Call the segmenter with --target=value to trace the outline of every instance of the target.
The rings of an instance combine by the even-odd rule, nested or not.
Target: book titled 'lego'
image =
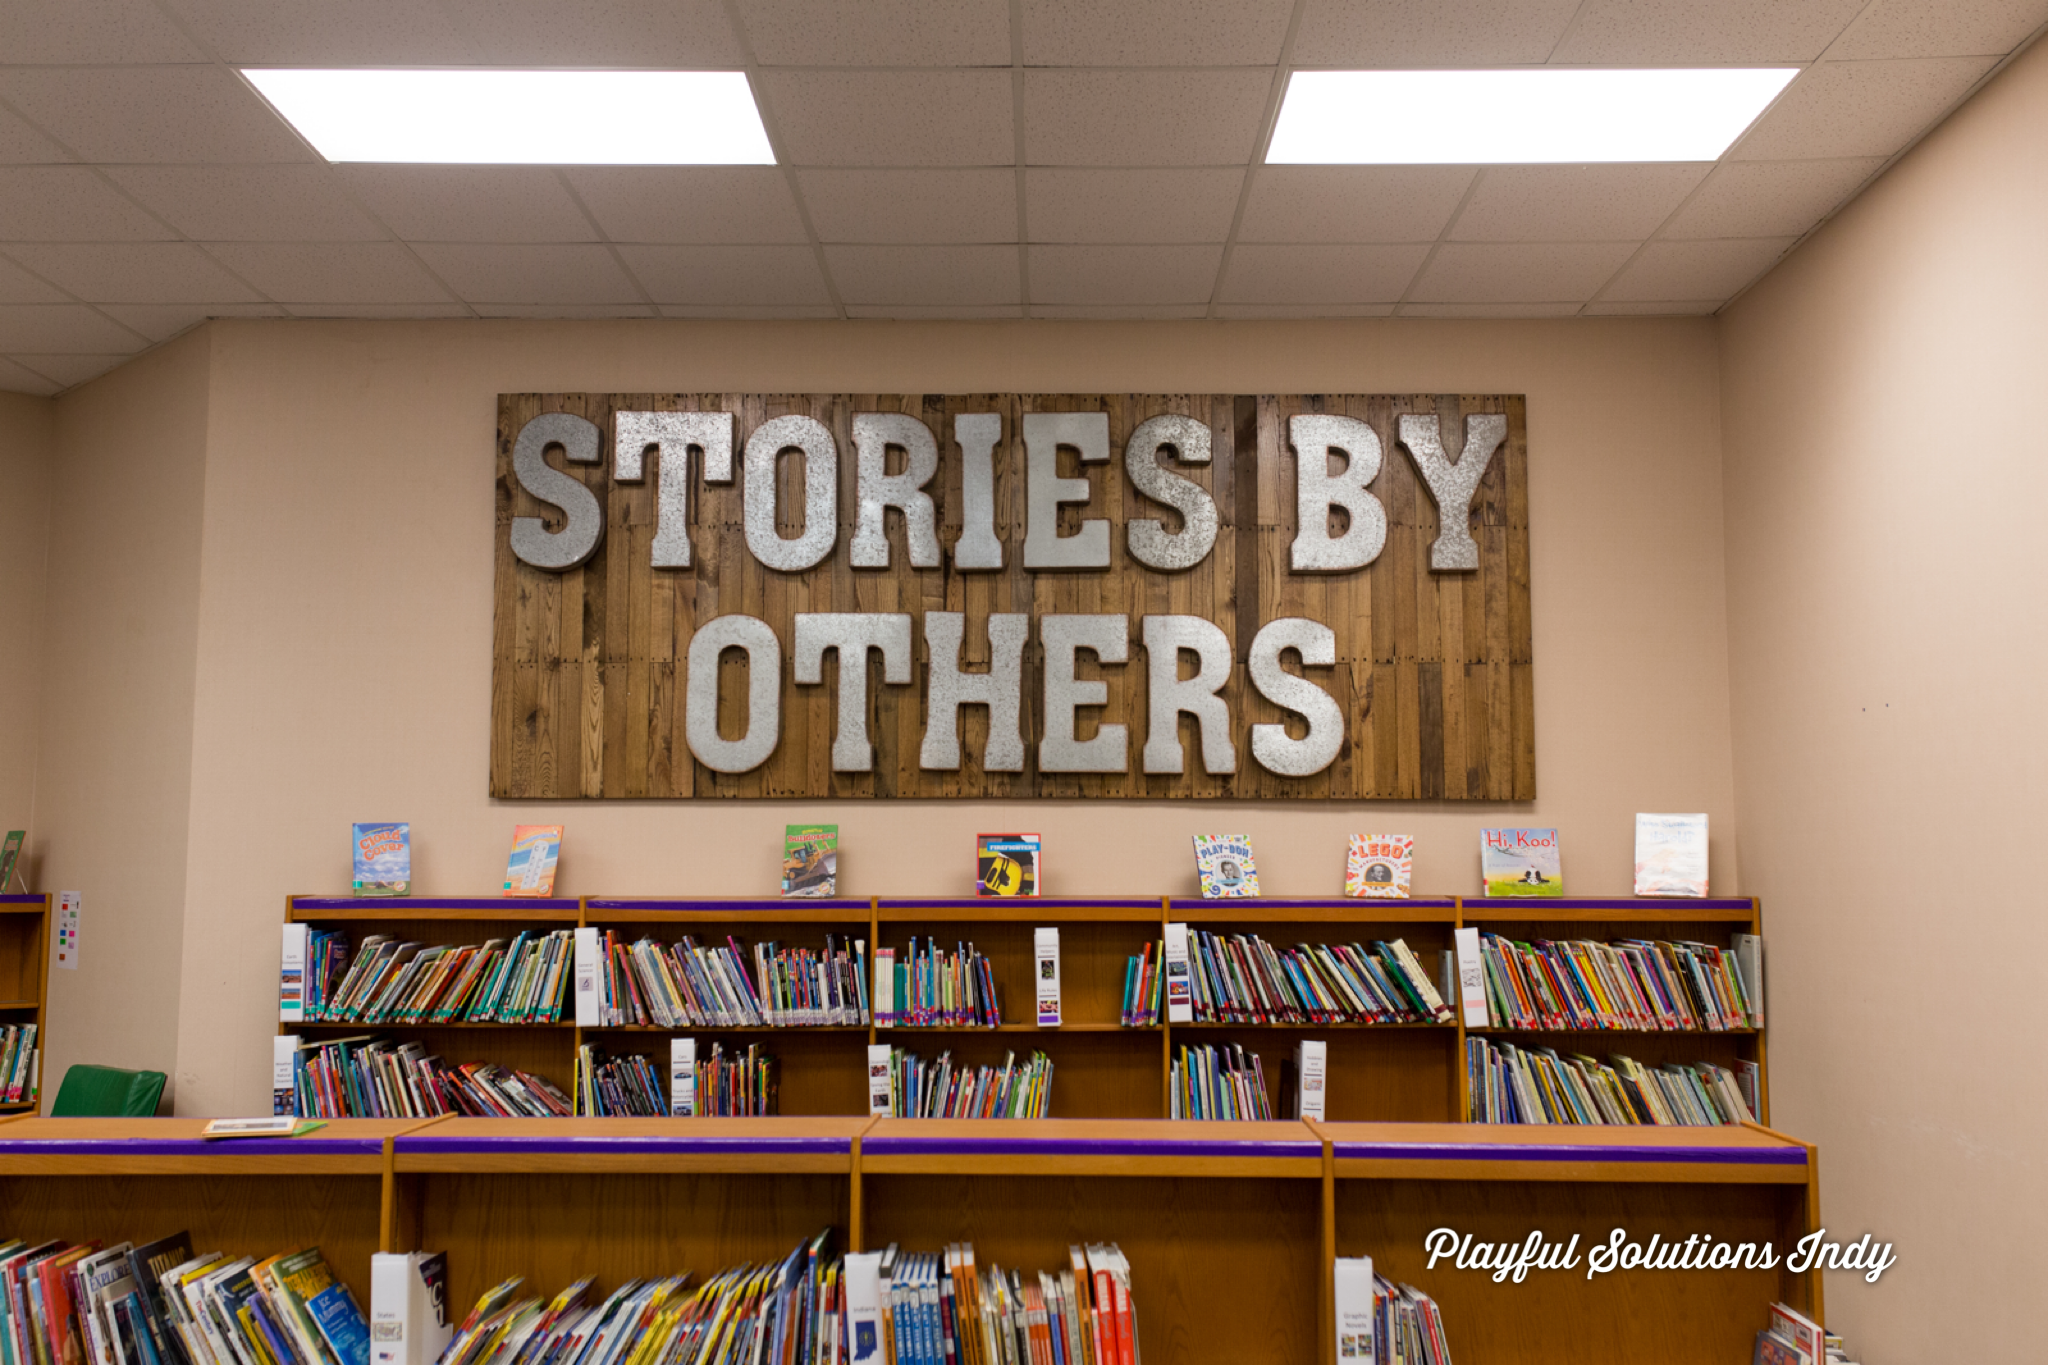
[[[1708,818],[1706,814],[1636,814],[1634,894],[1640,897],[1705,897],[1708,893]]]
[[[561,825],[533,826],[515,826],[515,839],[509,856],[504,891],[505,896],[544,898],[552,896],[564,829]]]
[[[1203,898],[1254,898],[1260,894],[1254,857],[1249,835],[1193,836],[1197,869]]]
[[[410,847],[409,822],[357,823],[352,826],[353,887],[355,896],[407,896],[410,889]]]
[[[1410,894],[1414,840],[1408,835],[1353,834],[1349,841],[1344,892],[1346,896],[1357,898],[1407,898]]]
[[[977,869],[976,895],[982,897],[1036,897],[1040,895],[1042,842],[1039,833],[1024,834],[979,834],[976,841]]]
[[[1485,894],[1490,897],[1558,897],[1563,894],[1558,834],[1556,829],[1507,829],[1481,829],[1482,874]]]
[[[781,884],[782,896],[793,898],[831,898],[836,896],[836,874],[838,827],[834,825],[787,825],[786,831]]]

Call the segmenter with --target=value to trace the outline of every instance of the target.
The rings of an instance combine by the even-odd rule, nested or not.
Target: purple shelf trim
[[[454,898],[432,897],[334,897],[298,896],[293,898],[294,911],[321,910],[325,911],[371,909],[385,903],[397,909],[432,909],[455,910],[493,909],[542,909],[560,911],[577,911],[581,904],[576,898],[484,897]]]
[[[826,1136],[799,1137],[585,1136],[554,1136],[448,1137],[423,1134],[395,1139],[395,1154],[483,1154],[506,1153],[569,1155],[594,1153],[635,1155],[682,1154],[851,1154],[850,1138]]]
[[[773,913],[795,908],[822,908],[839,910],[853,917],[865,918],[869,908],[869,900],[852,898],[796,898],[695,899],[638,899],[616,898],[592,899],[587,902],[590,912],[607,910],[744,913],[762,912]]]
[[[1742,1147],[1724,1148],[1627,1146],[1583,1146],[1559,1144],[1490,1144],[1466,1143],[1356,1142],[1337,1141],[1332,1145],[1336,1159],[1402,1160],[1543,1161],[1569,1162],[1682,1163],[1749,1165],[1806,1165],[1807,1155],[1804,1147]]]
[[[1748,898],[1640,898],[1628,897],[1606,898],[1474,897],[1463,901],[1467,909],[1494,910],[1527,907],[1532,911],[1531,918],[1541,918],[1542,909],[1645,910],[1659,913],[1672,912],[1672,917],[1683,918],[1675,912],[1687,910],[1750,910],[1753,906]]]
[[[863,1155],[979,1155],[1012,1154],[1060,1156],[1183,1156],[1187,1157],[1320,1158],[1322,1144],[1307,1140],[1247,1140],[1243,1141],[1134,1139],[1037,1139],[1018,1137],[930,1138],[902,1136],[871,1136],[863,1140]]]
[[[10,894],[0,895],[0,904],[42,904],[48,897],[43,892],[32,894]]]
[[[1225,907],[1241,904],[1286,908],[1408,907],[1438,909],[1454,908],[1456,900],[1448,897],[1415,897],[1395,899],[1356,898],[1344,897],[1300,898],[1272,897],[1230,898],[1206,898],[1194,897],[1171,897],[1172,908]]]
[[[290,1139],[261,1138],[206,1141],[195,1139],[110,1139],[92,1140],[0,1139],[0,1157],[11,1155],[140,1156],[245,1155],[281,1156],[298,1155],[382,1155],[382,1139],[309,1137]]]
[[[1051,910],[1081,908],[1162,909],[1162,897],[887,897],[880,899],[880,907],[887,909],[962,909],[1005,904],[1024,905]]]

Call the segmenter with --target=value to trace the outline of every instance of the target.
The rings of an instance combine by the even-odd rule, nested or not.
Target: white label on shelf
[[[1037,1024],[1041,1027],[1058,1027],[1062,1024],[1059,931],[1057,927],[1039,927],[1034,930],[1036,973]]]
[[[284,1034],[273,1039],[273,1115],[292,1115],[295,1111],[295,1058],[302,1039],[298,1035]]]
[[[279,1022],[298,1022],[304,1019],[307,956],[309,939],[308,926],[302,923],[287,923],[282,926],[282,938],[279,995]]]
[[[1296,1063],[1299,1090],[1297,1118],[1320,1121],[1325,1118],[1326,1074],[1326,1041],[1304,1039],[1298,1045]]]
[[[82,909],[82,893],[74,891],[58,892],[56,930],[53,946],[53,964],[61,969],[76,970],[78,966],[80,918]]]
[[[689,1037],[681,1037],[670,1040],[670,1069],[671,1115],[678,1117],[693,1117],[697,1115],[696,1077],[696,1039]]]
[[[1376,1359],[1374,1338],[1375,1324],[1373,1263],[1370,1257],[1347,1258],[1337,1257],[1334,1263],[1334,1303],[1337,1358],[1341,1365],[1351,1361],[1367,1365]]]
[[[1188,939],[1188,926],[1183,923],[1166,923],[1164,930],[1165,999],[1168,1023],[1193,1022],[1192,993]]]
[[[870,1044],[867,1049],[867,1060],[870,1115],[889,1117],[892,1111],[892,1070],[891,1047],[887,1043]]]
[[[599,928],[581,927],[574,931],[574,982],[575,1022],[580,1027],[595,1027],[603,1024],[603,1003],[600,987],[600,961]]]
[[[1468,1027],[1486,1027],[1489,1022],[1485,986],[1484,966],[1478,929],[1473,927],[1454,930],[1454,939],[1464,1023]]]

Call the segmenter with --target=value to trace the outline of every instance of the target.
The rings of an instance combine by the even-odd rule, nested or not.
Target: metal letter
[[[1399,418],[1398,441],[1407,449],[1438,507],[1440,534],[1431,547],[1431,570],[1477,570],[1480,556],[1469,529],[1471,503],[1492,456],[1507,436],[1507,418],[1500,414],[1467,414],[1464,448],[1454,465],[1448,460],[1440,442],[1440,425],[1437,415],[1404,414]]]
[[[1368,424],[1353,418],[1323,414],[1300,414],[1289,419],[1290,440],[1296,452],[1297,504],[1297,534],[1292,546],[1291,567],[1294,571],[1339,572],[1359,569],[1372,563],[1384,548],[1387,526],[1384,505],[1367,489],[1381,467],[1383,447]],[[1349,515],[1349,525],[1342,537],[1332,538],[1328,532],[1329,508],[1340,507]],[[1345,471],[1332,477],[1327,471],[1330,452],[1342,452],[1347,458]]]
[[[837,532],[837,447],[830,430],[812,417],[793,414],[768,420],[749,435],[744,450],[743,514],[745,538],[751,552],[765,568],[795,573],[816,566],[832,552]],[[780,452],[794,446],[804,455],[805,509],[802,534],[785,541],[776,528],[776,475]]]
[[[882,652],[884,683],[905,685],[912,680],[911,617],[907,614],[879,613],[796,613],[794,619],[794,680],[799,684],[822,683],[822,656],[827,649],[838,652],[837,721],[832,751],[832,768],[839,772],[866,772],[872,770],[874,754],[868,731],[868,657],[871,649]]]
[[[1000,570],[1003,566],[1003,546],[994,533],[994,488],[993,449],[1001,435],[1001,415],[996,413],[957,414],[954,419],[954,438],[962,450],[963,523],[961,534],[952,550],[954,567],[963,571]]]
[[[1280,654],[1287,649],[1297,650],[1304,666],[1329,666],[1336,662],[1335,634],[1327,625],[1304,618],[1279,618],[1264,625],[1253,639],[1247,665],[1252,684],[1267,701],[1303,716],[1308,721],[1308,734],[1299,740],[1288,737],[1285,724],[1256,724],[1251,727],[1250,745],[1253,757],[1266,770],[1285,777],[1307,777],[1328,767],[1336,759],[1344,739],[1344,716],[1332,697],[1316,684],[1280,668]]]
[[[1020,772],[1025,766],[1021,723],[1022,653],[1029,629],[1029,616],[1022,613],[996,613],[987,618],[991,665],[986,673],[964,673],[958,665],[965,618],[963,613],[929,610],[923,615],[928,657],[927,721],[921,747],[920,766],[928,770],[956,770],[962,765],[957,716],[963,705],[985,705],[988,709],[988,738],[981,766],[985,772]]]
[[[1057,531],[1058,508],[1062,503],[1086,503],[1091,495],[1087,478],[1060,479],[1057,474],[1057,449],[1061,446],[1076,447],[1082,463],[1103,463],[1109,459],[1108,414],[1104,412],[1024,413],[1022,424],[1027,459],[1027,527],[1024,551],[1025,569],[1107,568],[1111,562],[1107,519],[1084,519],[1079,534],[1062,538]]]
[[[1142,625],[1149,672],[1149,736],[1142,755],[1145,773],[1181,774],[1186,766],[1179,734],[1179,717],[1185,712],[1198,718],[1204,769],[1211,774],[1232,774],[1237,768],[1228,703],[1215,693],[1229,681],[1233,660],[1231,643],[1218,627],[1199,616],[1144,616]],[[1194,652],[1199,659],[1196,676],[1182,681],[1179,676],[1179,656],[1182,651]]]
[[[549,533],[539,517],[514,517],[510,529],[510,546],[517,559],[542,570],[563,571],[579,566],[591,557],[603,537],[604,513],[596,495],[580,481],[546,463],[543,454],[550,444],[561,444],[568,462],[590,464],[599,462],[600,431],[596,425],[575,414],[557,412],[538,415],[525,424],[516,438],[512,461],[515,478],[528,494],[563,511],[566,522],[560,531]]]
[[[1047,615],[1039,620],[1044,656],[1044,736],[1039,747],[1038,767],[1041,772],[1128,772],[1128,731],[1123,724],[1100,724],[1096,736],[1083,742],[1076,737],[1076,712],[1079,707],[1107,705],[1108,685],[1100,680],[1080,681],[1075,676],[1076,650],[1089,649],[1104,664],[1119,664],[1128,661],[1128,618],[1119,614]]]
[[[771,627],[763,620],[742,614],[715,618],[698,629],[689,645],[685,736],[696,759],[717,772],[747,773],[767,761],[779,743],[780,643]],[[720,736],[718,714],[720,657],[731,647],[746,651],[749,677],[747,731],[739,740],[726,740]]]
[[[1220,522],[1216,505],[1207,489],[1161,467],[1158,456],[1162,447],[1173,446],[1182,464],[1210,464],[1212,436],[1207,425],[1189,416],[1163,415],[1147,419],[1133,431],[1125,447],[1124,466],[1134,485],[1147,497],[1177,509],[1185,522],[1181,531],[1168,534],[1157,519],[1132,520],[1127,523],[1127,545],[1132,556],[1145,565],[1163,572],[1194,568],[1212,551]]]
[[[886,535],[885,508],[893,506],[902,511],[910,564],[920,569],[940,565],[932,498],[922,490],[938,470],[937,444],[929,428],[920,419],[905,413],[857,413],[852,420],[852,436],[857,458],[857,522],[849,556],[853,568],[888,568],[891,552]],[[907,453],[905,472],[894,476],[886,475],[886,450],[889,445],[903,446]]]
[[[733,419],[729,412],[618,411],[614,418],[614,481],[634,484],[644,480],[644,453],[652,447],[657,457],[656,527],[650,562],[657,568],[689,567],[693,560],[687,525],[690,447],[704,451],[707,471],[720,449],[728,471],[731,463]]]

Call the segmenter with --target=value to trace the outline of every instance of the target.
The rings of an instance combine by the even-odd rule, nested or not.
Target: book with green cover
[[[25,830],[14,830],[7,833],[4,844],[0,846],[0,894],[6,894],[11,888],[17,861],[25,840]]]
[[[793,825],[786,826],[785,849],[782,867],[782,896],[790,898],[830,898],[836,896],[836,871],[838,827],[834,825]]]
[[[1563,896],[1558,831],[1554,829],[1481,829],[1482,875],[1485,895],[1492,897],[1532,897],[1553,898]]]

